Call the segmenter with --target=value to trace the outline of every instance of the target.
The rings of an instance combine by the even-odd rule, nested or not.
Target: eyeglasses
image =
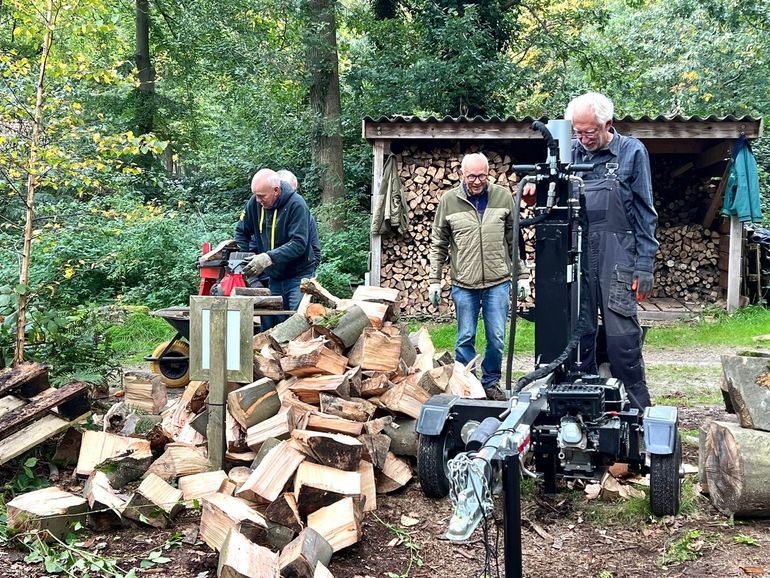
[[[468,174],[470,175],[465,175],[465,179],[469,182],[474,182],[476,181],[481,182],[485,182],[487,179],[488,174],[478,174],[480,175]]]
[[[584,137],[589,138],[593,138],[599,131],[599,129],[591,129],[584,131],[573,131],[573,137],[579,139]]]

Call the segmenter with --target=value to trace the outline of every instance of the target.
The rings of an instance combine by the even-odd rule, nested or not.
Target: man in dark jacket
[[[253,236],[256,240],[256,254],[243,270],[246,275],[259,277],[264,271],[268,276],[271,295],[282,295],[284,310],[296,310],[301,299],[300,279],[312,276],[314,258],[312,248],[309,242],[309,230],[310,212],[304,200],[286,183],[282,183],[277,173],[269,169],[262,169],[253,176],[251,187],[254,196],[249,199],[240,224],[236,228],[236,240],[240,247],[249,246],[249,238]],[[267,329],[284,320],[286,316],[267,316],[262,318],[262,328]]]
[[[314,275],[321,261],[321,249],[316,220],[311,212],[309,224],[309,241],[311,245],[314,257],[312,278]],[[286,182],[297,193],[299,193],[298,180],[294,173],[286,169],[282,169],[277,172],[282,182]]]

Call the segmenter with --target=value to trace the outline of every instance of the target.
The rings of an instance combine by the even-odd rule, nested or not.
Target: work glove
[[[248,276],[258,277],[265,269],[273,264],[270,256],[266,253],[259,253],[250,259],[250,261],[244,266],[243,273]]]
[[[634,272],[634,278],[632,286],[632,289],[636,290],[636,297],[639,302],[646,299],[651,295],[653,288],[653,273],[651,272],[638,270]]]
[[[441,287],[439,283],[431,283],[429,287],[428,293],[430,302],[435,306],[438,307],[440,301],[440,297]]]
[[[522,278],[518,279],[517,286],[517,299],[520,303],[524,301],[529,297],[530,293],[530,284],[528,278]]]

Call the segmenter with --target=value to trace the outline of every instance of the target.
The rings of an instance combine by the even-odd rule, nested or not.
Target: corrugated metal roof
[[[414,124],[429,123],[515,123],[532,122],[536,120],[547,121],[550,117],[545,116],[537,118],[526,116],[521,118],[512,116],[502,117],[495,116],[489,117],[476,116],[472,117],[464,116],[454,117],[447,115],[443,117],[437,117],[432,115],[428,117],[422,117],[411,115],[396,115],[392,116],[382,116],[375,118],[368,116],[364,117],[363,122],[388,123],[410,123]],[[735,122],[756,123],[761,122],[762,118],[755,118],[748,115],[739,116],[731,115],[722,116],[712,115],[705,117],[697,115],[688,116],[678,115],[671,116],[661,115],[653,116],[645,115],[637,117],[629,115],[619,118],[615,117],[614,122],[681,122],[685,123],[692,122]]]

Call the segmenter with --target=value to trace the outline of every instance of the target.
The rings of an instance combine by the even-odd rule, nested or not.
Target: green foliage
[[[699,346],[746,346],[754,344],[752,337],[766,332],[770,319],[770,310],[762,307],[754,306],[740,309],[731,315],[720,309],[708,312],[696,323],[679,323],[669,327],[653,328],[649,330],[645,338],[645,348],[677,348]]]
[[[121,364],[139,364],[143,362],[143,357],[154,350],[159,344],[172,338],[176,331],[163,319],[149,315],[143,311],[130,314],[120,323],[111,326],[107,330],[115,355]]]
[[[317,275],[322,285],[335,295],[342,298],[351,296],[354,287],[363,284],[365,273],[368,269],[369,241],[369,216],[359,210],[354,201],[347,200],[333,205],[321,205],[316,214],[321,245],[322,257]],[[330,224],[336,221],[341,224],[338,229],[333,228]]]
[[[758,546],[760,545],[757,539],[751,536],[743,534],[738,535],[733,537],[733,542],[737,544],[741,544],[753,546]]]
[[[3,486],[3,492],[7,491],[15,495],[43,488],[49,485],[47,479],[43,476],[39,476],[35,471],[40,465],[37,457],[31,456],[12,461],[11,464],[18,464],[18,469],[14,476]]]
[[[709,542],[717,541],[719,535],[706,533],[699,530],[688,530],[678,539],[667,545],[665,552],[657,560],[658,565],[664,567],[698,559],[702,554],[703,548],[707,546]]]

